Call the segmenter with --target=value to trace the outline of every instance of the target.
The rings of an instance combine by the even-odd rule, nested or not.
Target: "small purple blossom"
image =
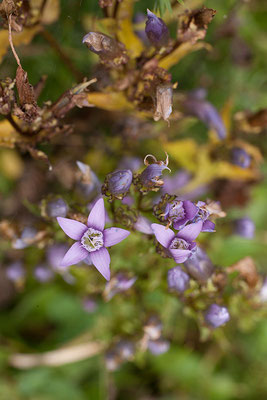
[[[169,350],[170,346],[170,342],[164,339],[160,338],[156,340],[149,340],[148,343],[148,349],[153,355],[157,356],[165,353]]]
[[[251,161],[251,157],[244,149],[237,147],[235,147],[232,149],[231,156],[232,163],[245,169],[250,167]]]
[[[152,229],[158,241],[167,251],[170,256],[174,258],[175,262],[178,264],[185,262],[192,254],[196,248],[196,244],[194,241],[197,237],[201,231],[202,227],[202,221],[198,221],[198,222],[190,224],[181,229],[176,235],[172,230],[162,225],[158,224],[152,224]]]
[[[152,45],[153,45],[157,47],[161,47],[167,44],[169,37],[169,31],[166,25],[162,19],[157,17],[157,16],[148,9],[147,10],[147,18],[145,30],[146,34]]]
[[[122,360],[127,361],[132,359],[134,355],[135,347],[133,343],[127,340],[120,340],[117,344],[115,348],[115,350],[118,354]]]
[[[17,282],[23,279],[25,275],[25,270],[21,261],[15,261],[6,268],[6,275],[9,280],[13,282]]]
[[[191,94],[186,99],[183,103],[184,109],[187,114],[197,117],[200,120],[210,129],[214,129],[217,134],[219,139],[221,140],[225,139],[226,135],[226,129],[223,121],[220,115],[214,106],[209,102],[205,100],[198,98]]]
[[[198,208],[195,204],[188,200],[182,201],[176,199],[172,201],[167,203],[165,211],[165,219],[173,223],[173,227],[178,230],[185,226],[189,221],[192,221],[197,214],[198,212]]]
[[[110,247],[124,240],[130,233],[129,231],[115,227],[104,229],[105,223],[105,211],[103,198],[101,198],[96,202],[89,215],[88,220],[86,225],[78,221],[60,217],[57,219],[60,226],[67,235],[76,241],[71,247],[65,255],[62,261],[61,266],[66,267],[76,264],[87,258],[89,254],[92,263],[103,276],[106,280],[110,280],[110,258],[109,253],[106,247]]]
[[[31,245],[34,240],[37,233],[37,230],[33,227],[27,226],[29,227],[25,227],[22,232],[20,238],[14,239],[16,240],[12,243],[12,247],[15,249],[23,249]]]
[[[46,207],[46,215],[52,218],[61,217],[66,217],[68,210],[68,206],[65,201],[61,198],[57,198],[59,199],[52,200],[47,202]]]
[[[209,308],[205,314],[205,320],[208,325],[214,328],[216,328],[224,324],[230,320],[230,316],[228,311],[226,307],[222,307],[216,304],[212,304]]]
[[[215,224],[211,221],[208,219],[210,215],[210,214],[206,207],[206,203],[202,201],[198,201],[196,205],[198,207],[198,211],[193,221],[193,222],[202,221],[203,223],[201,232],[215,232]]]
[[[252,239],[254,236],[255,230],[255,226],[253,221],[249,217],[246,217],[238,219],[234,222],[234,233],[248,239]]]
[[[128,274],[124,273],[118,273],[111,281],[107,283],[104,293],[104,296],[107,301],[111,300],[116,294],[124,292],[128,290],[133,286],[137,279],[136,277],[129,277]]]
[[[93,313],[97,308],[97,302],[91,297],[85,297],[82,302],[83,308],[86,312],[91,313]]]
[[[184,262],[184,265],[189,274],[198,281],[203,283],[207,281],[207,280],[212,274],[214,270],[214,267],[212,262],[204,250],[199,247],[198,246],[196,250],[193,255]]]
[[[53,271],[48,267],[45,265],[41,264],[34,268],[34,276],[36,280],[42,283],[45,283],[50,281],[53,279],[54,275]]]
[[[59,243],[61,244],[55,244],[47,248],[46,255],[47,260],[48,264],[52,267],[53,270],[57,271],[61,271],[64,269],[61,267],[61,263],[67,250],[68,250],[68,246],[63,243]]]
[[[190,279],[187,273],[186,273],[178,266],[176,266],[168,271],[167,281],[168,281],[168,288],[176,291],[180,293],[182,293],[188,288]]]

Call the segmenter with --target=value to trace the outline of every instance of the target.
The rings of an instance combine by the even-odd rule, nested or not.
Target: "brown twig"
[[[14,120],[11,114],[7,115],[5,117],[16,131],[21,134],[24,135],[25,135],[25,132],[22,131],[20,127]]]
[[[84,78],[83,74],[79,71],[73,63],[71,59],[62,49],[56,40],[51,33],[44,28],[40,31],[40,33],[43,37],[50,45],[56,52],[58,55],[66,65],[78,81],[80,81]]]
[[[8,18],[9,37],[9,41],[12,52],[17,62],[18,66],[22,68],[21,65],[20,59],[19,58],[14,47],[12,39],[12,30],[11,26],[12,20],[11,22],[12,15],[10,14]]]

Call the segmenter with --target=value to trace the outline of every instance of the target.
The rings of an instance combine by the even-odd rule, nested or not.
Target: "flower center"
[[[187,250],[189,247],[189,243],[187,243],[184,239],[178,238],[177,237],[173,239],[169,247],[169,249],[173,249],[171,250],[178,249]]]
[[[93,252],[98,250],[103,247],[104,242],[103,241],[103,233],[100,231],[96,230],[92,228],[89,228],[84,234],[81,239],[81,243],[84,248],[89,252]]]

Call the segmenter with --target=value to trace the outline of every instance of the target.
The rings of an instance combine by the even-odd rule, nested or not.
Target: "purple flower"
[[[190,224],[186,226],[179,231],[177,235],[170,229],[162,225],[156,224],[152,224],[151,226],[158,241],[164,248],[166,248],[170,256],[174,258],[175,262],[179,264],[185,262],[192,254],[196,248],[196,244],[194,241],[197,237],[201,231],[202,227],[202,221],[198,221],[198,222]]]
[[[153,233],[153,231],[151,227],[151,222],[146,218],[142,216],[139,216],[133,226],[135,230],[139,231],[140,232],[145,234],[152,235]]]
[[[37,231],[34,227],[30,227],[30,226],[24,228],[21,234],[21,237],[16,239],[12,244],[12,247],[15,249],[23,249],[29,246],[33,243],[37,233]]]
[[[191,178],[191,175],[186,170],[182,170],[172,176],[168,177],[165,178],[163,188],[162,186],[162,191],[165,193],[171,193],[176,194],[178,190],[188,184]]]
[[[9,280],[15,282],[17,282],[23,279],[25,275],[25,271],[24,269],[21,261],[15,261],[7,267],[6,271],[6,275]]]
[[[217,134],[219,139],[223,140],[226,136],[226,129],[223,121],[220,115],[214,106],[209,102],[205,100],[199,99],[195,96],[189,95],[183,104],[185,112],[189,115],[195,116],[205,124],[209,128],[215,130]]]
[[[169,289],[172,289],[180,293],[182,293],[188,288],[190,279],[187,273],[186,273],[178,266],[176,266],[168,271],[167,282],[168,280],[168,285]]]
[[[154,355],[159,355],[163,354],[169,350],[170,346],[170,342],[161,338],[160,339],[154,340],[149,340],[148,343],[148,350]]]
[[[212,274],[214,270],[214,266],[213,266],[212,262],[204,250],[199,247],[198,246],[196,250],[193,255],[184,262],[184,265],[189,274],[198,281],[203,283],[207,281],[207,280]]]
[[[249,168],[249,167],[251,163],[251,156],[243,149],[238,147],[234,147],[231,153],[232,163],[241,167],[242,168]]]
[[[71,247],[65,255],[62,261],[61,266],[66,267],[79,263],[90,255],[91,262],[103,276],[106,280],[110,280],[110,256],[108,251],[106,248],[114,245],[125,239],[130,233],[129,231],[115,227],[109,228],[104,230],[105,222],[105,211],[103,199],[101,197],[95,204],[88,217],[87,225],[84,224],[78,221],[60,217],[57,219],[60,226],[67,235],[77,241]]]
[[[115,295],[119,293],[124,292],[131,288],[138,278],[134,277],[129,277],[128,274],[124,273],[119,273],[108,283],[107,283],[104,294],[104,296],[107,301],[111,300],[114,296]]]
[[[144,13],[138,12],[134,15],[133,21],[135,26],[135,33],[143,43],[147,46],[149,45],[148,37],[147,36],[145,30],[145,26],[146,16]]]
[[[52,200],[47,202],[46,209],[46,215],[52,218],[59,217],[65,217],[67,214],[68,210],[68,206],[65,201],[61,198],[57,198],[59,199]]]
[[[252,239],[254,237],[255,227],[254,222],[248,217],[243,217],[245,218],[237,219],[234,223],[234,231],[236,234],[248,239]]]
[[[224,324],[230,320],[230,316],[228,311],[226,307],[222,307],[216,304],[212,304],[209,308],[205,314],[205,320],[207,324],[214,328],[216,328]]]
[[[198,201],[196,205],[198,207],[198,211],[193,221],[193,222],[202,221],[203,223],[201,232],[215,232],[215,225],[212,221],[208,220],[209,216],[210,216],[210,212],[207,210],[206,203],[202,201]]]
[[[52,270],[46,266],[42,264],[39,264],[34,270],[34,276],[36,280],[42,283],[45,283],[51,281],[54,276],[54,274]]]
[[[171,222],[173,222],[173,227],[178,230],[182,228],[187,222],[192,221],[198,212],[198,208],[195,204],[188,200],[182,201],[176,199],[166,204],[167,205],[165,211],[165,219]]]
[[[146,22],[145,32],[152,45],[154,45],[157,47],[161,47],[167,44],[169,37],[169,31],[166,25],[162,19],[157,17],[157,16],[148,9],[147,10],[147,16],[148,18]]]

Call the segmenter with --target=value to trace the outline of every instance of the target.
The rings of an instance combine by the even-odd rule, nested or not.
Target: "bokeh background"
[[[260,278],[257,287],[250,291],[244,282],[235,282],[236,274],[231,275],[231,282],[224,295],[231,312],[231,320],[226,326],[208,333],[196,312],[183,304],[183,300],[167,292],[166,271],[173,266],[170,260],[162,259],[139,233],[132,233],[131,238],[112,250],[113,273],[122,269],[134,274],[138,278],[133,288],[125,294],[118,294],[108,302],[102,297],[106,282],[89,266],[72,267],[67,278],[57,273],[45,283],[36,280],[35,266],[45,263],[46,247],[40,242],[21,250],[15,249],[5,235],[1,236],[0,251],[0,400],[48,400],[127,399],[196,400],[265,399],[267,395],[267,307],[257,298],[263,277],[266,273],[267,244],[266,173],[266,132],[254,133],[241,133],[243,140],[257,148],[257,177],[249,179],[211,174],[209,181],[201,180],[191,188],[197,191],[197,199],[211,198],[220,201],[228,216],[217,221],[217,234],[205,234],[201,240],[214,264],[221,271],[247,256],[253,259]],[[210,140],[208,130],[203,123],[195,119],[182,120],[168,128],[165,122],[155,123],[148,119],[140,125],[125,124],[123,112],[110,112],[97,108],[75,108],[66,116],[66,121],[74,126],[73,133],[68,136],[57,136],[49,143],[39,145],[39,149],[46,153],[53,167],[51,172],[46,163],[14,148],[0,148],[0,211],[1,221],[17,224],[21,230],[26,226],[34,226],[39,231],[49,230],[49,243],[60,242],[67,243],[67,239],[54,220],[47,221],[40,213],[42,201],[52,195],[63,197],[69,207],[83,213],[88,201],[76,188],[78,171],[76,161],[80,160],[90,165],[101,181],[127,157],[134,157],[141,161],[148,152],[154,154],[160,159],[164,159],[163,146],[169,152],[171,171],[202,169],[202,160],[192,167],[193,143],[199,153],[204,152],[206,143]],[[266,33],[267,7],[262,0],[241,1],[229,0],[185,1],[181,9],[204,6],[216,9],[217,13],[209,26],[205,40],[213,46],[211,51],[201,50],[189,54],[171,69],[172,82],[178,82],[178,91],[185,92],[202,86],[207,89],[209,101],[222,113],[225,122],[234,135],[236,127],[235,117],[238,112],[256,112],[267,105],[266,54],[267,46]],[[94,20],[103,16],[97,0],[63,0],[49,2],[51,23],[33,37],[30,43],[17,48],[23,67],[34,85],[43,74],[49,76],[38,102],[53,101],[84,77],[92,78],[97,75],[96,58],[82,43],[82,38],[94,24]],[[115,371],[108,371],[104,354],[122,337],[139,340],[144,322],[149,312],[158,314],[163,322],[164,335],[170,342],[170,350],[158,356],[145,352],[138,352],[132,361],[123,364]],[[9,356],[19,353],[35,354],[78,344],[86,345],[92,341],[96,344],[96,354],[81,361],[54,366],[37,365],[33,368],[13,368]],[[233,220],[249,215],[256,227],[254,238],[248,239],[233,234]],[[27,275],[14,285],[7,278],[6,271],[12,260],[22,260]],[[0,78],[14,77],[17,66],[9,50],[3,57],[0,67]],[[147,8],[153,9],[156,3],[152,0],[136,1],[135,12],[145,13]],[[93,299],[93,306],[85,308],[85,298]],[[168,143],[181,141],[179,150]],[[170,24],[171,34],[175,36],[175,24]],[[217,157],[225,151],[219,145]]]

